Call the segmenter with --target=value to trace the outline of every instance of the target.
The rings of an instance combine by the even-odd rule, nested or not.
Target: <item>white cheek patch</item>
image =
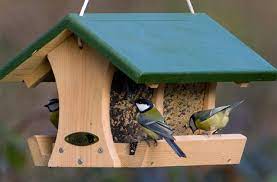
[[[142,112],[148,109],[150,107],[146,104],[136,104],[136,105],[141,112]]]

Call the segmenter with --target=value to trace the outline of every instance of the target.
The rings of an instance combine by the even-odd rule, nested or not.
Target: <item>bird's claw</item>
[[[154,146],[157,147],[158,145],[157,139],[156,141],[154,138]]]
[[[158,144],[157,140],[148,138],[144,139],[144,140],[148,146],[149,147],[151,147],[151,140],[153,142],[153,146],[156,147],[158,146]]]

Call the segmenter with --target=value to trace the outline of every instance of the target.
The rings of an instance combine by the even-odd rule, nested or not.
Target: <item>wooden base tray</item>
[[[160,140],[157,147],[152,146],[150,147],[145,143],[139,143],[136,152],[134,156],[129,155],[129,144],[121,143],[115,143],[115,145],[121,165],[116,167],[125,167],[129,168],[146,167],[158,167],[181,166],[220,165],[239,164],[242,156],[247,138],[240,134],[223,134],[221,135],[215,135],[211,136],[199,135],[175,136],[176,142],[186,154],[188,158],[179,158],[168,145],[164,140]],[[36,135],[28,139],[28,143],[35,166],[48,166],[48,164],[55,141],[55,137],[40,135]],[[93,160],[84,161],[79,167],[99,167],[99,161],[97,162],[98,166],[95,166]],[[62,165],[59,167],[76,167],[76,164],[66,166]],[[79,156],[72,156],[72,158],[76,158],[76,163]],[[79,147],[80,154],[84,147]],[[101,157],[97,157],[96,159],[101,161]],[[108,166],[104,165],[103,167],[114,167],[116,166]]]

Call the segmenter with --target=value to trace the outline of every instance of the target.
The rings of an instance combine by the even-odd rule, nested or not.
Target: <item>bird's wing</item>
[[[205,121],[209,118],[213,116],[219,112],[220,112],[230,107],[230,105],[226,106],[223,106],[208,110],[196,112],[194,117],[197,118],[199,122],[203,122]]]
[[[215,108],[211,110],[211,114],[210,115],[212,116],[218,113],[219,112],[220,112],[230,107],[230,105],[226,105],[228,106],[223,106]]]
[[[173,135],[172,137],[173,132],[171,128],[165,123],[164,119],[158,111],[155,108],[150,111],[151,112],[144,113],[139,115],[138,120],[139,123],[144,127],[154,132],[163,137],[172,139],[173,140],[174,140]]]

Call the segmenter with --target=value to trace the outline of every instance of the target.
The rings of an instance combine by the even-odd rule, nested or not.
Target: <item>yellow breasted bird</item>
[[[241,101],[230,105],[224,106],[215,108],[210,110],[200,111],[195,113],[191,116],[189,121],[189,125],[193,133],[198,129],[206,131],[209,135],[216,133],[219,130],[223,128],[228,124],[229,120],[229,116],[232,110],[239,105],[245,101]]]
[[[57,99],[51,99],[47,105],[44,106],[47,107],[50,113],[51,113],[50,118],[51,123],[58,129],[59,117],[59,100]]]
[[[166,123],[163,117],[160,112],[156,109],[154,105],[151,101],[144,99],[139,99],[135,101],[135,104],[139,111],[137,118],[138,123],[141,125],[144,131],[148,136],[149,137],[155,141],[159,139],[160,139],[164,138],[165,140],[171,147],[179,157],[186,157],[185,153],[178,147],[174,140],[175,140],[173,136],[172,137],[173,131]]]

